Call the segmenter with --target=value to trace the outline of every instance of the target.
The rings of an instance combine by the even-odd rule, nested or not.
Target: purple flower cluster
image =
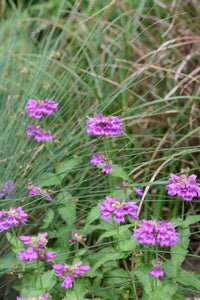
[[[35,140],[38,142],[43,141],[47,140],[45,141],[51,140],[53,139],[49,132],[42,132],[41,129],[38,128],[38,125],[37,127],[33,125],[27,125],[27,137],[34,137],[34,141]]]
[[[104,158],[100,155],[95,155],[95,154],[91,157],[93,158],[90,163],[90,164],[94,166],[99,165],[105,162]]]
[[[92,157],[92,159],[90,163],[90,164],[94,166],[98,165],[102,165],[100,164],[105,163],[105,159],[100,155],[95,155],[95,153]],[[107,175],[109,173],[113,173],[113,171],[112,167],[110,163],[109,163],[107,164],[106,164],[102,170],[103,173],[104,171]]]
[[[32,117],[38,119],[42,118],[43,114],[46,115],[52,115],[54,110],[56,112],[58,109],[58,103],[55,103],[55,101],[51,101],[47,100],[43,101],[33,100],[27,98],[25,99],[29,102],[26,105],[27,112],[29,115],[29,117]]]
[[[29,189],[29,194],[32,198],[33,197],[37,195],[41,195],[44,198],[49,201],[53,200],[52,199],[48,193],[46,192],[50,190],[42,190],[38,187],[34,186],[31,184],[29,184],[27,188],[28,191]]]
[[[43,248],[45,247],[48,241],[46,238],[48,233],[46,232],[42,234],[40,234],[36,237],[24,236],[20,236],[19,238],[24,244],[25,245],[31,245],[26,250],[22,250],[18,252],[19,260],[23,261],[25,263],[29,262],[31,260],[37,260],[38,258],[42,258],[47,262],[51,262],[53,258],[57,257],[55,252],[45,252]]]
[[[47,100],[42,101],[36,100],[32,100],[27,98],[25,99],[29,102],[26,105],[27,112],[29,116],[29,117],[33,117],[35,119],[40,119],[43,117],[43,113],[45,115],[52,115],[53,111],[57,111],[58,109],[58,103],[55,103],[55,101],[51,101]],[[42,141],[42,142],[46,141],[51,140],[53,139],[49,132],[46,132],[38,126],[32,125],[28,125],[27,128],[27,137],[34,137],[34,139],[38,142]]]
[[[102,214],[101,218],[104,220],[110,220],[110,217],[112,213],[114,216],[113,221],[119,223],[117,224],[124,223],[125,221],[124,216],[128,215],[134,220],[138,220],[137,214],[136,211],[138,208],[139,207],[135,204],[138,202],[127,202],[123,201],[121,204],[116,196],[114,199],[113,199],[107,196],[106,195],[105,201],[104,199],[103,203],[98,204],[100,207],[100,213],[102,213]]]
[[[166,187],[167,192],[168,190],[168,195],[174,196],[177,195],[182,198],[183,201],[190,201],[194,198],[192,197],[200,197],[200,188],[196,183],[196,178],[197,176],[193,174],[187,178],[187,176],[185,175],[178,176],[172,173],[168,181],[169,183]]]
[[[164,272],[163,271],[159,266],[155,266],[153,269],[148,272],[148,274],[152,276],[152,277],[156,277],[158,280],[159,277],[163,277],[164,276]]]
[[[19,298],[17,295],[17,300],[43,300],[47,299],[48,300],[49,294],[50,293],[46,293],[42,296],[35,297],[25,298]]]
[[[3,188],[0,193],[0,196],[4,198],[4,199],[7,198],[13,199],[15,196],[15,188],[14,183],[13,181],[9,181],[7,182],[6,182]]]
[[[21,206],[15,209],[11,207],[10,208],[10,209],[6,211],[7,210],[0,211],[0,231],[4,231],[9,229],[11,225],[15,226],[18,226],[20,222],[21,223],[25,225],[27,225],[26,223],[27,221],[26,216],[27,218],[28,214],[24,213]]]
[[[136,239],[139,244],[148,245],[155,245],[156,243],[160,244],[161,247],[166,246],[175,246],[179,239],[177,236],[178,234],[170,222],[166,223],[163,221],[157,221],[159,222],[152,221],[148,221],[144,219],[143,218],[143,222],[138,229],[133,229],[134,231],[134,235],[132,236]]]
[[[109,173],[113,173],[113,170],[111,164],[107,164],[102,170],[103,173],[104,171],[107,175]]]
[[[87,134],[90,134],[98,136],[108,135],[111,136],[121,136],[121,131],[124,129],[121,127],[123,124],[121,120],[119,120],[120,116],[111,116],[106,118],[102,115],[101,114],[97,114],[97,116],[93,118],[91,118],[88,116],[86,117],[90,120],[87,121]]]
[[[80,242],[84,242],[87,241],[87,238],[83,237],[82,235],[78,235],[75,231],[72,231],[72,235],[75,236],[70,240],[68,241],[71,243],[78,242],[76,243]]]
[[[61,287],[65,287],[66,289],[74,287],[73,286],[72,278],[78,278],[80,275],[85,273],[90,270],[90,266],[80,266],[82,265],[82,261],[79,261],[79,262],[72,266],[57,264],[53,265],[53,267],[56,273],[59,277],[61,277],[65,278],[61,285]]]

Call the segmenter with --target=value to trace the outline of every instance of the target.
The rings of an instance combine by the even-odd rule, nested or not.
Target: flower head
[[[15,196],[15,189],[16,189],[14,185],[13,181],[10,181],[6,182],[3,188],[0,193],[0,196],[4,198],[4,199],[7,198],[13,199]]]
[[[61,286],[66,288],[71,288],[73,287],[72,278],[78,278],[80,275],[85,273],[90,270],[90,266],[82,266],[82,261],[79,261],[79,262],[72,266],[66,265],[56,264],[58,265],[53,265],[53,267],[56,273],[59,277],[61,277],[65,278],[61,285]]]
[[[51,140],[53,139],[49,132],[42,132],[41,129],[33,125],[27,125],[27,137],[34,137],[34,141],[35,140],[38,142],[42,141],[43,143],[46,139],[46,141]]]
[[[50,293],[46,293],[42,296],[33,297],[25,298],[19,298],[17,295],[17,300],[43,300],[47,299],[48,300],[49,294]]]
[[[106,195],[105,201],[104,199],[103,203],[98,204],[100,207],[100,213],[102,213],[102,217],[100,217],[104,220],[110,220],[110,217],[113,213],[113,221],[119,223],[117,224],[124,223],[125,221],[124,216],[128,215],[134,220],[138,220],[138,218],[136,212],[136,211],[138,208],[136,204],[136,202],[127,202],[123,201],[121,204],[116,196],[114,199],[107,196]]]
[[[78,243],[79,242],[83,242],[87,241],[87,238],[83,237],[83,235],[79,235],[74,231],[72,231],[72,235],[75,236],[70,240],[69,241],[70,243],[77,242]]]
[[[153,277],[160,278],[158,277],[163,277],[164,276],[164,272],[163,271],[159,266],[155,266],[153,269],[148,272],[148,274],[152,276]]]
[[[187,178],[186,175],[184,175],[178,176],[172,173],[171,173],[168,181],[169,183],[166,187],[167,192],[168,190],[168,195],[174,196],[177,195],[182,198],[183,201],[190,201],[194,198],[192,197],[200,197],[200,188],[196,183],[196,178],[197,176],[193,174]]]
[[[123,124],[120,119],[119,121],[120,116],[111,116],[106,118],[101,115],[102,114],[97,114],[97,116],[93,118],[91,118],[87,116],[88,119],[87,124],[87,134],[90,134],[100,136],[106,135],[113,136],[121,136],[122,127],[121,127]]]
[[[46,239],[47,235],[47,232],[46,232],[42,234],[38,234],[38,236],[37,237],[25,236],[20,236],[19,238],[24,244],[25,245],[29,245],[31,246],[27,248],[27,250],[18,252],[19,259],[23,261],[25,263],[29,261],[30,260],[36,260],[39,258],[43,258],[46,262],[50,262],[53,260],[52,259],[56,257],[56,253],[55,252],[47,251],[45,253],[44,248],[49,240]]]
[[[139,196],[143,196],[144,192],[143,189],[139,188],[134,188],[134,193],[138,195]]]
[[[15,209],[11,207],[9,208],[11,209],[7,210],[0,211],[0,231],[8,230],[12,225],[17,226],[21,223],[25,225],[27,225],[26,223],[27,221],[26,216],[27,218],[28,214],[24,213],[21,206]]]
[[[90,163],[90,164],[94,166],[99,165],[105,162],[104,158],[100,155],[95,155],[95,154],[91,157],[93,158]]]
[[[55,103],[55,101],[44,100],[46,101],[33,100],[26,98],[27,102],[28,101],[26,105],[27,112],[29,115],[29,117],[32,117],[38,119],[42,118],[43,114],[45,115],[49,115],[53,114],[53,111],[57,111],[58,109],[58,103]]]
[[[107,164],[102,170],[103,173],[104,171],[107,175],[109,173],[113,173],[113,170],[111,164]]]
[[[48,193],[46,192],[50,190],[43,190],[38,187],[34,186],[31,184],[29,184],[27,188],[28,191],[29,189],[29,194],[32,198],[33,197],[37,195],[42,195],[40,196],[49,201],[53,200],[52,199]]]
[[[148,221],[144,219],[141,221],[143,222],[138,229],[133,229],[134,231],[134,235],[132,236],[136,239],[139,244],[148,245],[155,245],[156,243],[160,244],[161,247],[166,246],[175,246],[179,239],[177,236],[178,234],[175,230],[172,223],[166,223],[162,221],[154,222],[156,221]]]

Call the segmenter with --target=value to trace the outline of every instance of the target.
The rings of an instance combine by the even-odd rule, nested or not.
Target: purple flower
[[[107,164],[102,170],[102,172],[105,172],[106,174],[111,173],[113,173],[113,168],[112,170],[111,164]]]
[[[144,192],[143,189],[138,188],[134,188],[134,193],[140,196],[143,196]]]
[[[159,243],[161,247],[166,246],[175,246],[179,239],[177,236],[178,234],[175,230],[172,223],[166,223],[162,221],[157,221],[159,222],[153,221],[148,221],[144,219],[141,221],[143,222],[138,229],[133,229],[135,234],[131,237],[133,237],[136,239],[139,244],[148,245],[155,245],[155,243]]]
[[[33,197],[37,195],[42,195],[40,196],[46,199],[46,200],[51,201],[52,199],[48,193],[46,192],[50,190],[42,190],[38,187],[34,186],[31,184],[29,184],[27,188],[28,191],[29,189],[29,194],[32,198]]]
[[[15,196],[15,188],[14,183],[13,181],[9,181],[7,182],[6,182],[3,188],[0,193],[0,196],[4,198],[4,199],[7,198],[13,199]]]
[[[34,141],[35,140],[38,142],[43,141],[43,143],[46,139],[46,141],[51,140],[53,139],[49,132],[43,132],[37,127],[33,125],[27,125],[27,137],[34,137]]]
[[[53,252],[47,251],[49,252],[42,253],[38,256],[41,258],[45,258],[43,259],[47,262],[51,262],[53,258],[54,259],[56,257],[56,253],[54,252]]]
[[[43,300],[47,299],[48,300],[49,294],[50,293],[46,293],[42,296],[27,298],[19,298],[17,295],[17,300]]]
[[[29,262],[31,260],[37,260],[38,258],[38,254],[36,250],[35,251],[34,247],[28,247],[27,249],[23,251],[23,250],[18,252],[19,260],[23,261],[25,263]]]
[[[153,277],[160,278],[158,277],[163,277],[164,276],[164,272],[163,271],[159,266],[155,266],[153,269],[148,272],[148,274],[152,276]]]
[[[79,235],[74,231],[72,231],[72,235],[74,235],[74,237],[70,240],[69,241],[70,243],[77,242],[78,243],[79,242],[83,242],[87,241],[87,238],[83,237],[83,235]]]
[[[29,117],[32,117],[38,119],[42,118],[43,114],[45,115],[49,115],[53,114],[53,111],[57,111],[58,109],[58,103],[55,103],[55,101],[51,101],[47,100],[43,101],[33,100],[26,98],[27,102],[28,101],[26,105],[27,112],[29,115]]]
[[[93,158],[90,163],[90,164],[94,166],[99,165],[105,162],[104,158],[100,155],[93,155],[92,158]]]
[[[178,176],[172,173],[169,175],[171,176],[168,181],[169,183],[166,187],[167,192],[168,190],[168,195],[174,196],[177,195],[182,198],[183,201],[190,201],[194,198],[192,197],[200,197],[200,188],[196,183],[196,178],[197,176],[193,174],[187,178],[186,175],[184,175]]]
[[[25,225],[27,225],[26,223],[27,221],[26,216],[27,218],[28,214],[24,213],[21,206],[15,209],[11,207],[10,208],[8,211],[0,211],[0,231],[7,230],[13,225],[14,226],[18,226],[20,222],[21,223]]]
[[[53,265],[53,269],[54,269],[56,274],[60,277],[64,277],[65,278],[61,285],[63,287],[68,288],[72,288],[73,284],[72,283],[72,278],[77,278],[82,274],[90,270],[90,266],[82,266],[82,261],[79,261],[79,262],[72,266],[57,264],[58,265]]]
[[[73,287],[71,275],[69,273],[63,282],[62,281],[61,287],[65,287],[66,289],[71,288]]]
[[[99,114],[97,114],[97,116],[93,118],[89,118],[91,117],[87,116],[88,119],[87,124],[87,134],[90,134],[100,136],[106,135],[113,136],[121,136],[122,127],[121,127],[123,124],[120,119],[119,121],[120,116],[113,116],[105,118],[103,115]]]
[[[46,245],[48,241],[46,238],[48,234],[47,232],[46,232],[42,234],[38,234],[38,236],[36,237],[24,236],[20,236],[19,238],[24,244],[25,245],[29,245],[31,246],[26,249],[28,250],[18,252],[19,258],[21,260],[23,260],[23,262],[27,262],[30,260],[35,260],[39,258],[43,258],[46,262],[51,262],[53,258],[57,257],[55,252],[47,251],[45,253],[43,249]],[[32,257],[30,253],[30,257],[28,256],[31,250],[34,255]]]
[[[101,218],[106,221],[106,220],[110,220],[110,217],[113,213],[114,219],[113,217],[113,221],[119,223],[117,224],[124,223],[125,221],[124,216],[127,215],[129,215],[132,219],[137,220],[138,220],[138,218],[136,212],[136,211],[138,208],[136,204],[136,202],[128,202],[122,201],[122,203],[121,204],[116,196],[114,199],[113,199],[107,196],[106,195],[105,201],[104,199],[103,203],[98,204],[100,207],[100,213],[102,213],[102,214]]]

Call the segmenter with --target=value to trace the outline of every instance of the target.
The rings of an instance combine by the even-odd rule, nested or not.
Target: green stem
[[[125,257],[122,257],[122,261],[125,269],[127,272],[129,278],[131,279],[132,283],[133,293],[135,294],[136,298],[136,300],[138,299],[137,296],[135,285],[132,279],[132,276],[130,276],[130,272],[128,268],[127,264],[124,258]],[[123,256],[119,243],[119,226],[117,223],[117,243],[118,249],[120,253]],[[118,262],[118,266],[119,268],[119,264]]]
[[[19,248],[17,236],[16,236],[13,225],[11,227],[12,231],[15,241],[17,248],[18,252],[19,250]]]
[[[63,202],[64,200],[64,195],[63,191],[62,184],[60,177],[57,173],[56,165],[54,155],[52,151],[49,146],[48,142],[46,143],[45,144],[46,148],[49,152],[53,163],[57,179],[58,179],[59,183],[60,190],[63,198]],[[46,132],[45,126],[45,122],[43,118],[43,128]]]
[[[44,290],[42,279],[40,268],[39,264],[39,260],[37,258],[37,267],[40,280],[40,282],[42,290]]]
[[[73,278],[73,282],[76,295],[77,299],[78,300],[79,300],[79,297],[77,287],[74,279]]]
[[[104,144],[105,150],[106,160],[109,161],[109,159],[107,147],[106,136],[104,136]],[[113,190],[112,186],[111,177],[109,173],[108,176],[108,180],[110,189],[111,197],[113,197]]]

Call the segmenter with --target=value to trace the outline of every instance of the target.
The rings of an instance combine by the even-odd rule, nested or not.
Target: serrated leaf
[[[193,224],[200,221],[200,215],[192,215],[194,216],[190,216],[186,217],[186,218],[183,223],[184,227],[187,227],[188,225]]]
[[[113,173],[109,173],[110,175],[115,177],[119,177],[126,180],[130,182],[132,182],[132,180],[128,175],[126,171],[120,166],[119,165],[111,164],[113,171]],[[101,165],[97,165],[98,168],[103,169],[105,167],[106,163],[102,163]]]
[[[20,297],[23,298],[35,297],[40,296],[44,294],[44,291],[40,289],[38,289],[34,288],[30,286],[28,287],[22,287],[22,289],[20,289]]]
[[[129,225],[123,225],[119,227],[119,228],[117,233],[117,229],[114,229],[108,230],[100,236],[97,242],[98,243],[103,239],[107,237],[111,237],[109,236],[115,237],[116,240],[118,234],[118,239],[121,240],[119,239],[124,239],[124,237],[129,236],[130,238],[131,232],[130,234],[129,228],[132,227],[132,224],[127,224]]]
[[[76,158],[73,158],[65,161],[61,163],[56,166],[56,171],[59,176],[60,179],[62,180],[76,165],[80,163],[81,159],[80,157]]]
[[[13,252],[7,252],[7,253],[4,257],[0,259],[0,269],[11,269],[13,264],[14,267],[15,265],[18,266],[22,263],[19,260]]]
[[[119,259],[124,255],[122,254],[114,249],[115,248],[109,247],[107,247],[95,253],[95,257],[93,262],[94,264],[95,265],[91,266],[91,270],[88,271],[87,274],[88,277],[94,277],[94,276],[93,272],[97,270],[100,266],[106,264],[106,262],[114,261],[117,259]]]
[[[179,272],[179,276],[176,279],[178,282],[184,284],[182,285],[193,287],[199,290],[200,290],[200,275],[198,275],[193,272],[188,272],[184,270],[183,270]]]
[[[124,269],[115,269],[117,270],[112,270],[108,272],[104,273],[104,278],[105,282],[106,282],[112,285],[117,284],[123,284],[128,282],[129,280],[130,282],[130,277]]]
[[[113,198],[117,197],[119,201],[127,199],[133,192],[131,189],[118,189],[114,191],[112,195]],[[108,196],[111,197],[111,195]]]
[[[37,185],[41,187],[41,188],[43,187],[47,187],[52,186],[59,185],[60,182],[58,176],[56,174],[52,173],[44,173],[39,177]]]
[[[186,256],[188,252],[187,247],[185,250],[185,246],[183,249],[181,238],[176,245],[171,249],[171,260],[172,264],[178,268],[180,267],[182,263],[185,259]]]
[[[149,266],[148,266],[144,264],[143,263],[142,267],[138,265],[134,268],[134,274],[142,285],[146,293],[149,294],[152,292],[152,287],[151,282],[152,278],[151,277],[148,273],[150,270]]]
[[[13,252],[15,249],[18,253],[19,249],[21,250],[24,249],[24,244],[17,238],[15,239],[13,235],[11,233],[7,232],[6,233],[6,237],[9,243],[11,243],[14,247]]]
[[[50,227],[49,226],[52,222],[54,218],[54,211],[51,209],[50,208],[47,212],[47,213],[43,221],[43,225],[40,227],[43,229]]]
[[[54,270],[48,271],[41,275],[42,279],[42,281],[43,287],[46,291],[51,290],[53,286],[54,286],[56,282],[55,272]],[[39,276],[37,276],[36,288],[41,289],[41,285]]]
[[[21,291],[22,294],[22,289],[24,288],[24,292],[23,292],[27,297],[26,291],[27,293],[27,289],[32,288],[34,289],[32,290],[36,290],[36,282],[38,278],[38,275],[34,273],[28,273],[30,274],[26,274],[22,279],[15,283],[14,288],[15,290],[20,291]]]
[[[75,224],[76,220],[76,207],[75,203],[71,202],[69,203],[64,206],[58,208],[58,211],[60,215],[68,226],[69,225]]]
[[[86,220],[86,226],[91,224],[93,222],[101,217],[101,215],[99,211],[100,207],[98,206],[96,206],[92,208],[89,213]]]

